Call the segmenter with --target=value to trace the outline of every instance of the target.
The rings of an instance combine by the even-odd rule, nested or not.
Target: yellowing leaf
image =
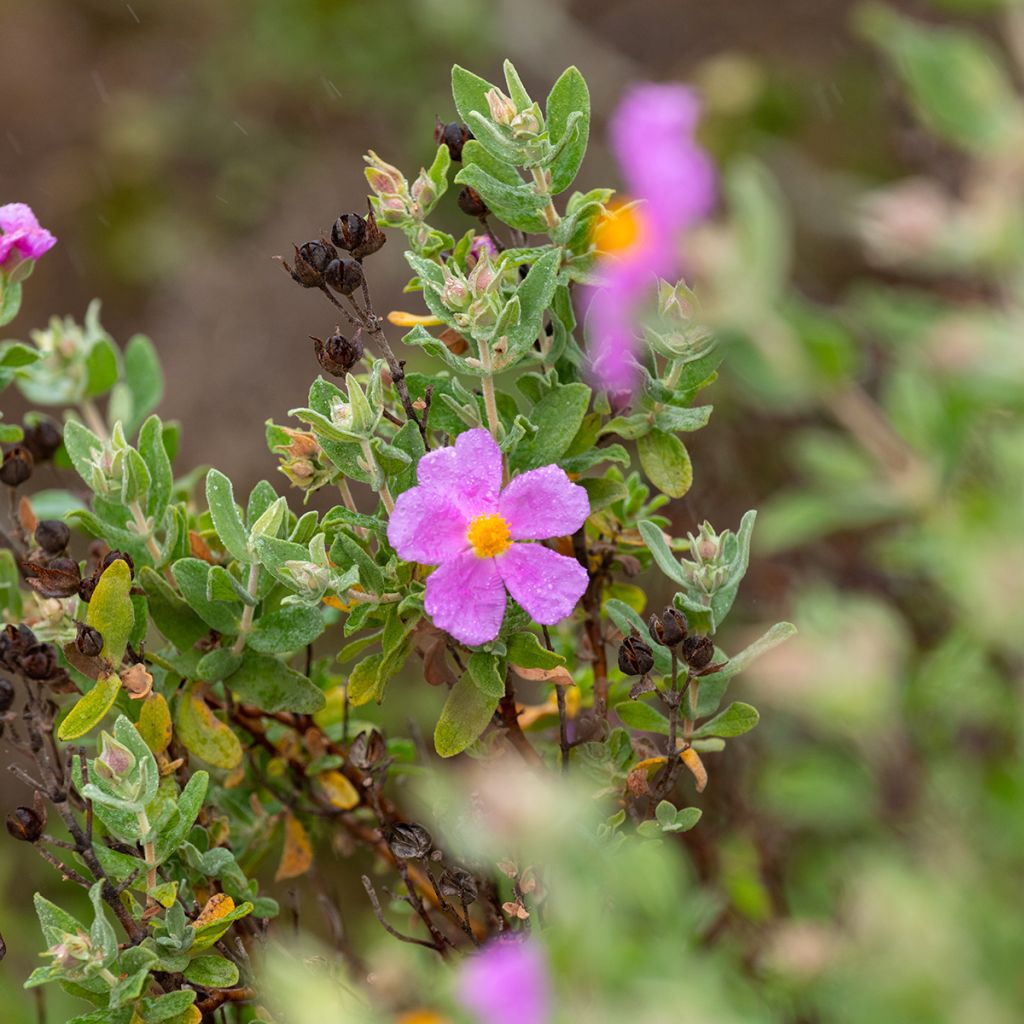
[[[172,735],[172,725],[170,711],[166,700],[160,693],[152,693],[142,706],[137,728],[153,754],[160,754],[168,748]]]
[[[574,685],[573,677],[563,665],[548,669],[536,668],[529,668],[513,664],[510,668],[523,679],[533,681],[546,681],[555,685],[568,687]]]
[[[284,845],[280,861],[275,876],[276,881],[298,877],[306,873],[312,865],[313,857],[312,845],[307,832],[301,821],[290,812],[286,812],[284,824]]]
[[[696,750],[689,746],[680,753],[680,758],[694,777],[695,781],[695,787],[697,792],[702,792],[706,786],[708,781],[708,775],[703,763]]]
[[[316,779],[318,785],[329,802],[336,808],[346,810],[356,807],[361,800],[358,791],[348,778],[339,771],[331,770],[319,774]]]
[[[120,665],[134,622],[134,612],[129,595],[131,587],[131,573],[125,560],[117,559],[104,570],[89,602],[86,617],[87,624],[100,632],[104,641],[101,656],[109,661],[115,669]]]
[[[60,740],[65,741],[77,739],[91,731],[102,720],[113,704],[121,687],[119,678],[112,673],[100,677],[90,691],[80,698],[59,726],[57,735]]]
[[[235,909],[234,901],[230,896],[224,893],[216,893],[208,899],[199,915],[192,923],[192,928],[199,929],[225,917]]]
[[[200,684],[193,683],[178,701],[174,727],[179,740],[191,753],[215,767],[230,770],[240,764],[243,753],[240,741],[233,731],[216,717],[201,695]]]

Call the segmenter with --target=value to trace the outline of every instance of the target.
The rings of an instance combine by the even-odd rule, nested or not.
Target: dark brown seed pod
[[[13,703],[15,696],[15,689],[11,680],[5,677],[0,677],[0,713],[4,713],[10,709]]]
[[[324,279],[327,285],[336,292],[347,296],[360,288],[363,282],[363,273],[361,265],[357,258],[341,257],[330,262],[325,270]]]
[[[691,634],[683,641],[682,652],[683,658],[691,668],[698,670],[708,665],[714,656],[714,643],[709,637]]]
[[[467,905],[472,903],[477,899],[478,890],[475,878],[471,873],[460,867],[454,866],[445,869],[439,880],[439,887],[443,896]]]
[[[653,655],[650,646],[637,636],[625,637],[618,651],[618,666],[624,674],[634,676],[644,675],[651,671],[654,665]]]
[[[11,487],[16,487],[24,483],[31,477],[34,461],[32,454],[26,446],[18,444],[12,447],[4,455],[2,465],[0,465],[0,482]]]
[[[125,552],[115,550],[109,552],[103,559],[100,568],[101,572],[108,568],[114,562],[118,560],[124,561],[128,566],[130,574],[134,577],[134,563],[130,555]]]
[[[680,643],[687,636],[689,625],[686,617],[682,612],[670,606],[665,608],[660,617],[655,614],[650,617],[648,625],[651,636],[659,644],[668,647],[673,647]]]
[[[18,666],[26,677],[37,680],[45,680],[55,675],[59,668],[56,651],[52,644],[44,643],[31,646],[21,655],[18,661]]]
[[[87,657],[98,657],[102,650],[104,641],[100,632],[92,626],[78,622],[75,643],[79,652]]]
[[[63,551],[69,543],[71,534],[68,525],[58,520],[42,520],[37,525],[34,536],[37,544],[45,551],[50,554],[57,554]]]
[[[400,860],[426,859],[430,854],[433,848],[432,838],[427,830],[422,826],[415,823],[399,823],[394,825],[385,826],[383,830],[384,837],[393,855]]]
[[[366,231],[366,220],[358,214],[349,212],[340,215],[334,223],[331,234],[331,240],[337,248],[347,251],[351,251],[358,248],[364,242]]]
[[[98,576],[94,574],[93,576],[83,578],[80,583],[78,590],[78,597],[85,603],[89,603],[98,583]]]
[[[295,254],[295,266],[290,268],[285,262],[285,267],[296,282],[305,288],[323,287],[325,270],[331,261],[337,258],[337,252],[332,245],[322,240],[311,240],[300,246],[293,246]]]
[[[30,628],[24,625],[7,624],[0,632],[0,664],[13,671],[18,671],[20,658],[28,649],[37,643],[37,639]]]
[[[316,356],[319,363],[326,372],[337,377],[343,377],[350,372],[362,357],[364,350],[358,334],[351,339],[337,333],[324,340],[312,336]]]
[[[470,186],[464,186],[457,195],[457,203],[461,211],[469,216],[480,218],[485,217],[489,212],[488,207],[478,192]]]
[[[31,808],[19,805],[14,812],[7,817],[6,822],[7,831],[16,840],[33,843],[39,839],[43,832],[44,822],[40,815]]]
[[[463,145],[474,137],[467,125],[459,122],[444,123],[438,117],[434,135],[435,141],[439,144],[445,144],[448,148],[451,159],[458,162],[462,160]]]
[[[360,732],[353,741],[349,753],[349,759],[354,766],[364,771],[372,768],[385,758],[387,753],[386,743],[382,734],[376,729]]]
[[[31,453],[36,462],[45,462],[52,458],[62,443],[62,434],[60,428],[48,420],[42,420],[25,428],[24,433],[23,444]]]
[[[364,220],[364,228],[361,241],[350,250],[353,258],[361,261],[379,250],[386,242],[386,236],[377,223],[375,214],[368,200],[368,212]]]
[[[45,598],[66,598],[77,594],[81,583],[81,577],[78,563],[72,559],[64,557],[55,557],[47,565],[31,562],[22,563],[22,568],[25,574],[26,583]]]

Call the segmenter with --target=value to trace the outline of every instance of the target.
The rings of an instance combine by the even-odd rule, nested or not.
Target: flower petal
[[[552,464],[520,474],[512,480],[499,497],[498,512],[508,523],[512,540],[538,540],[571,534],[581,526],[590,512],[588,495],[583,487],[571,482],[564,470]]]
[[[447,494],[469,517],[494,511],[502,480],[502,466],[500,449],[487,430],[476,428],[458,435],[454,446],[427,453],[420,461],[417,468],[417,477],[420,485]]]
[[[539,624],[552,625],[571,614],[587,587],[589,574],[575,559],[561,555],[540,544],[517,543],[495,560],[501,576],[511,595]]]
[[[505,589],[494,558],[478,558],[472,551],[467,551],[444,563],[428,577],[426,585],[425,609],[437,627],[444,630],[460,642],[470,645],[482,644],[495,638],[499,632],[506,606]]]
[[[550,982],[547,965],[541,950],[530,940],[499,938],[489,943],[482,951],[464,960],[460,967],[458,983],[458,1000],[479,1020],[494,1024],[543,1024],[550,1019]]]
[[[468,523],[466,517],[449,496],[426,487],[418,486],[403,492],[397,499],[388,524],[388,540],[400,557],[407,561],[428,564],[439,564],[453,558],[468,548],[467,531]]]

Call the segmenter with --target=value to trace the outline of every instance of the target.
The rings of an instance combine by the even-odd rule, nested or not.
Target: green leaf
[[[242,562],[250,562],[249,536],[242,522],[240,514],[234,502],[233,488],[230,480],[216,469],[210,469],[206,479],[206,497],[215,529],[226,550],[235,558]]]
[[[121,663],[134,622],[134,612],[129,596],[132,583],[130,570],[124,559],[116,559],[104,570],[89,602],[86,617],[87,624],[99,631],[104,640],[101,657],[107,660],[116,669]]]
[[[742,702],[734,702],[712,719],[699,727],[693,734],[697,738],[712,736],[727,738],[741,735],[752,730],[759,722],[759,712],[752,706]]]
[[[67,741],[79,738],[85,735],[99,724],[112,706],[121,688],[120,680],[117,675],[111,673],[99,677],[90,691],[80,698],[60,724],[57,735],[60,740]]]
[[[507,660],[509,664],[525,668],[550,669],[565,664],[565,658],[543,646],[535,633],[524,631],[513,634],[509,639],[507,646]]]
[[[151,618],[163,635],[181,651],[189,651],[197,641],[208,633],[209,628],[174,591],[160,574],[150,567],[146,566],[139,570],[139,581],[146,593]]]
[[[293,670],[275,657],[247,648],[242,664],[235,673],[226,679],[226,684],[241,701],[252,704],[268,712],[289,711],[306,714],[314,713],[324,707],[326,702],[323,692],[305,676]]]
[[[637,439],[637,447],[641,466],[652,484],[669,497],[678,498],[686,494],[692,483],[692,467],[687,450],[678,437],[658,429],[654,429]]]
[[[698,714],[702,717],[713,713],[717,708],[730,680],[760,656],[796,634],[796,627],[788,622],[780,622],[771,627],[768,631],[738,654],[730,659],[720,671],[701,678],[698,693]]]
[[[467,142],[463,152],[463,169],[455,176],[455,182],[473,187],[479,193],[493,213],[504,222],[515,228],[532,233],[544,233],[548,226],[542,213],[548,202],[547,197],[539,196],[533,188],[520,180],[520,184],[509,184],[492,175],[476,161],[477,143]]]
[[[588,88],[582,74],[574,65],[566,69],[552,87],[546,102],[546,119],[550,142],[560,149],[548,168],[551,175],[550,193],[558,194],[570,186],[575,178],[584,157],[588,143],[590,123],[590,100]]]
[[[162,423],[157,416],[150,416],[139,431],[138,450],[149,472],[150,480],[146,504],[146,514],[159,523],[170,500],[173,487],[173,475],[170,461],[164,444]]]
[[[129,339],[123,354],[125,382],[131,394],[132,400],[132,417],[128,428],[130,434],[155,409],[163,396],[164,382],[162,369],[155,349],[149,338],[141,334],[136,334]]]
[[[194,673],[196,677],[205,681],[216,682],[227,678],[237,671],[242,662],[242,654],[228,648],[221,647],[208,652],[199,659]]]
[[[20,282],[9,282],[4,275],[0,275],[0,327],[4,326],[12,321],[20,309],[22,297],[22,286]]]
[[[194,558],[187,558],[176,561],[170,570],[188,604],[208,625],[219,632],[233,636],[238,634],[241,604],[235,605],[220,600],[212,601],[207,597],[208,589],[208,579],[211,567],[207,562]]]
[[[510,457],[510,464],[516,472],[540,467],[557,461],[569,447],[583,421],[591,396],[591,389],[580,382],[556,386],[536,404],[530,414],[530,420],[539,429],[531,436],[523,439]]]
[[[474,684],[485,697],[499,699],[505,694],[505,683],[504,659],[492,654],[481,652],[474,652],[470,657],[468,663],[468,673]]]
[[[562,251],[557,247],[549,250],[537,259],[518,288],[515,296],[518,300],[520,315],[517,323],[507,330],[507,352],[501,356],[500,368],[513,366],[531,349],[542,329],[543,317],[550,304],[556,286]],[[496,329],[494,337],[500,337],[502,332]]]
[[[184,1013],[192,1006],[196,998],[196,992],[190,989],[181,989],[152,998],[143,998],[137,1007],[137,1011],[144,1024],[163,1024]]]
[[[175,719],[175,734],[188,751],[214,767],[230,770],[240,764],[243,754],[241,743],[233,731],[224,723],[217,719],[201,695],[200,684],[193,683],[177,700]]]
[[[641,536],[659,568],[668,578],[679,584],[687,583],[688,578],[679,560],[669,546],[662,529],[649,520],[641,520],[638,525]]]
[[[92,464],[96,458],[96,454],[102,451],[102,443],[98,437],[77,421],[70,420],[65,424],[63,436],[64,446],[75,470],[82,479],[91,487],[93,482],[93,469]]]
[[[47,946],[52,946],[58,944],[66,934],[75,934],[88,931],[76,919],[37,892],[34,896],[34,905]]]
[[[319,608],[290,605],[260,616],[245,640],[247,648],[260,653],[275,654],[290,652],[303,648],[314,641],[324,630],[323,616]]]
[[[85,398],[92,398],[107,392],[117,382],[119,375],[118,351],[108,338],[100,338],[90,349],[85,361],[86,377]]]
[[[486,695],[467,674],[460,679],[451,690],[442,711],[434,732],[435,749],[441,757],[450,757],[462,752],[484,732],[492,718],[500,698]]]
[[[201,770],[193,773],[177,800],[173,813],[166,823],[159,829],[155,844],[155,857],[158,864],[162,863],[169,857],[175,853],[188,836],[201,810],[208,789],[209,777],[207,772]]]
[[[469,114],[474,111],[489,114],[489,108],[486,98],[486,93],[492,88],[492,84],[457,64],[452,67],[452,92],[455,105],[460,117],[464,122],[468,122]]]
[[[587,491],[591,512],[596,512],[628,496],[628,490],[622,481],[602,478],[587,478],[578,482]]]
[[[203,955],[192,960],[184,972],[184,977],[190,982],[211,989],[232,987],[237,983],[239,976],[238,966],[220,955]]]
[[[668,735],[669,731],[669,722],[666,716],[649,704],[642,701],[628,701],[615,705],[615,711],[624,724],[634,729]]]

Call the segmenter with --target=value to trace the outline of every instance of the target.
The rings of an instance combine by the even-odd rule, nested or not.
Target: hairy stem
[[[246,604],[243,610],[239,628],[239,634],[232,647],[234,653],[239,654],[244,650],[247,633],[251,630],[255,609],[255,604]],[[255,598],[259,580],[260,565],[254,561],[250,566],[247,584],[247,590],[251,597]]]

